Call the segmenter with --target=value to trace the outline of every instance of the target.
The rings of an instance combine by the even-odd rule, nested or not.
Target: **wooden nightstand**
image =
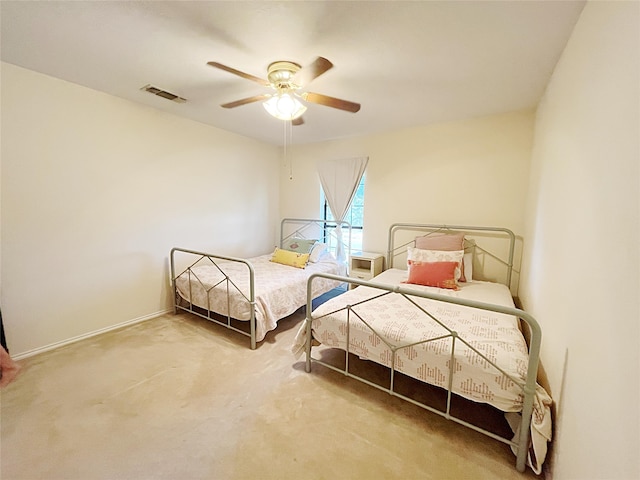
[[[384,256],[382,254],[366,252],[358,252],[352,254],[350,258],[350,267],[349,276],[352,278],[356,278],[362,280],[370,280],[375,276],[379,274],[383,271]],[[351,289],[357,285],[350,284]]]

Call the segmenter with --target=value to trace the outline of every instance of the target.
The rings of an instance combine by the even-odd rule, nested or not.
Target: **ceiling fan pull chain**
[[[292,147],[292,123],[289,119],[288,121],[283,121],[284,128],[283,132],[284,132],[283,144],[284,162],[285,166],[289,165],[289,179],[293,180],[292,161],[290,151]],[[287,145],[291,146],[288,150]]]
[[[283,122],[283,155],[284,165],[286,168],[287,164],[287,135],[286,122]]]
[[[292,137],[293,132],[292,125],[292,121],[290,120],[285,122],[285,124],[286,124],[289,131],[290,150],[293,150]],[[289,164],[289,179],[292,180],[293,178],[293,158],[292,153],[290,153]]]

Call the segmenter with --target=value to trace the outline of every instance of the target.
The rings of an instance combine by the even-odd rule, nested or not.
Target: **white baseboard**
[[[11,354],[12,360],[20,360],[64,346],[111,331],[155,318],[165,314],[172,313],[174,309],[168,309],[166,310],[157,312],[130,320],[97,330],[61,341],[31,350],[17,354],[18,355]]]

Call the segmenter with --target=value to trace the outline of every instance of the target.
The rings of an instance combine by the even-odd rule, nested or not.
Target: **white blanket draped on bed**
[[[314,273],[328,273],[343,275],[345,271],[345,266],[328,255],[315,263],[310,263],[303,269],[271,262],[272,254],[249,259],[254,269],[256,333],[256,341],[263,340],[267,332],[276,328],[277,321],[293,313],[307,302],[307,279]],[[176,278],[176,287],[181,297],[199,307],[225,316],[229,315],[236,320],[249,320],[251,306],[248,300],[250,293],[249,283],[250,279],[249,268],[242,262],[217,261],[219,268],[210,263],[196,266]],[[319,278],[314,284],[313,298],[338,286],[338,282]],[[238,289],[225,281],[225,275],[231,279]],[[229,308],[227,308],[227,286],[229,293]]]
[[[357,303],[381,294],[381,290],[360,286],[323,304],[314,311],[313,338],[325,346],[346,349],[347,330],[346,326],[347,312],[341,308],[351,304],[349,347],[351,353],[391,368],[393,353],[385,342],[396,348],[395,369],[414,378],[440,387],[448,388],[452,339],[447,328],[454,331],[515,380],[509,379],[488,362],[460,341],[456,341],[452,392],[471,400],[489,404],[505,412],[518,412],[522,410],[523,390],[516,382],[525,383],[528,360],[527,346],[519,327],[519,321],[514,316],[421,298],[411,297],[448,328],[443,327],[400,295],[392,294],[362,303]],[[403,284],[408,288],[509,307],[515,307],[509,289],[502,284],[474,281],[464,284],[459,291]],[[534,404],[534,415],[531,428],[536,458],[530,462],[534,471],[539,472],[546,453],[546,443],[551,437],[550,410],[551,400],[545,390],[538,386]],[[374,279],[378,283],[397,285],[408,278],[406,270],[390,269]],[[294,353],[299,354],[304,350],[306,341],[306,321],[299,331],[293,347]],[[417,342],[445,336],[439,339],[411,346]],[[371,329],[359,320],[358,316],[366,320]]]

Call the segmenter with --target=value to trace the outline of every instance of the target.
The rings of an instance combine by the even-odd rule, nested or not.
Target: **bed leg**
[[[305,370],[308,374],[311,370],[311,348],[312,338],[311,325],[307,318],[305,321],[306,325],[306,346],[305,344],[306,358]]]
[[[172,285],[173,299],[173,309],[174,315],[178,313],[177,302],[178,304],[177,294],[176,290],[175,285]]]
[[[525,384],[522,415],[518,443],[518,449],[516,457],[516,469],[522,473],[526,468],[529,446],[530,436],[530,432],[533,410],[533,405],[535,393],[535,386],[531,387]]]
[[[255,306],[256,302],[252,300],[251,304],[250,327],[250,346],[251,350],[255,350],[257,346],[256,336],[257,324],[255,313]],[[250,283],[251,281],[251,295],[253,299],[254,293],[253,284],[254,286],[253,274],[251,274]]]

